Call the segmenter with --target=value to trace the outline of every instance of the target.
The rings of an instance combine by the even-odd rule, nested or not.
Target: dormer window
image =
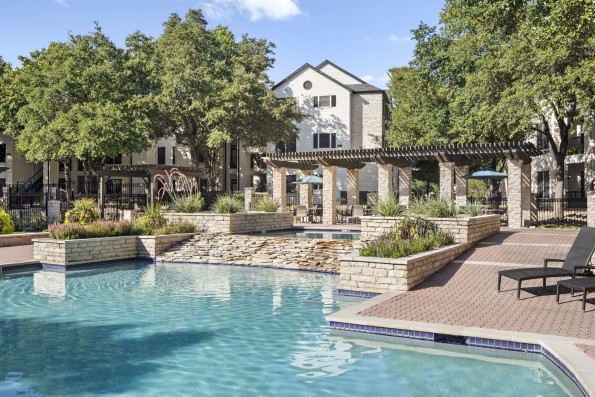
[[[314,96],[313,99],[313,105],[315,108],[320,107],[320,108],[325,107],[336,107],[336,95],[328,95],[324,96]]]

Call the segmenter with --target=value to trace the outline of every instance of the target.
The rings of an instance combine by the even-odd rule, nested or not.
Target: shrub
[[[236,213],[243,212],[244,208],[244,204],[242,200],[236,195],[220,195],[212,206],[212,210],[217,213]]]
[[[489,191],[489,188],[486,182],[487,181],[474,179],[469,179],[467,182],[468,186],[467,193],[468,198],[474,201],[486,200],[485,199]]]
[[[458,210],[455,203],[443,199],[439,197],[437,198],[413,198],[410,202],[408,212],[414,214],[427,217],[448,218],[456,217]]]
[[[279,206],[272,198],[268,196],[266,196],[259,198],[255,203],[253,209],[254,211],[267,212],[277,212],[279,208]]]
[[[166,225],[166,220],[162,213],[160,203],[152,206],[147,206],[145,209],[145,214],[138,219],[137,225],[145,234],[149,234],[151,230],[159,229]]]
[[[417,237],[410,240],[402,240],[393,232],[382,236],[361,249],[359,255],[373,257],[398,258],[438,248],[451,244],[455,241],[451,235],[439,232],[437,233],[431,233],[424,237]]]
[[[43,230],[47,228],[47,223],[45,214],[41,213],[38,215],[32,215],[28,216],[16,217],[13,219],[15,231],[39,231]]]
[[[392,194],[385,198],[379,198],[376,202],[374,209],[374,214],[380,216],[385,216],[390,217],[402,215],[405,210],[405,207],[400,205],[398,198],[396,194]]]
[[[86,224],[80,224],[76,223],[66,224],[56,224],[48,226],[49,237],[55,239],[67,240],[89,238],[110,237],[134,235],[142,234],[142,230],[137,226],[127,221],[103,221]]]
[[[478,216],[486,213],[487,212],[484,206],[477,202],[469,202],[466,206],[462,207],[459,208],[460,212],[471,217]]]
[[[65,223],[68,224],[72,223],[85,224],[97,221],[99,218],[99,214],[96,208],[96,203],[94,199],[88,198],[81,198],[72,202],[73,207],[66,212],[65,217]]]
[[[173,197],[169,206],[170,209],[175,212],[186,213],[194,213],[198,212],[203,208],[205,201],[200,192],[197,192],[187,196],[181,195]]]
[[[156,229],[152,230],[150,234],[153,235],[178,234],[176,233],[192,233],[196,231],[195,225],[188,223],[182,223],[178,224],[172,225],[167,225],[163,227]]]
[[[14,232],[15,228],[14,229],[14,224],[9,213],[2,209],[0,209],[0,234],[10,234]]]
[[[411,240],[420,237],[425,237],[431,234],[435,234],[439,232],[438,227],[432,222],[426,219],[419,217],[405,217],[397,223],[395,233],[396,233],[396,237],[402,240]]]

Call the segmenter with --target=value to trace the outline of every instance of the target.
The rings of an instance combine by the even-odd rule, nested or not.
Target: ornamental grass
[[[99,221],[84,225],[78,224],[56,224],[48,226],[49,237],[53,239],[64,240],[125,236],[142,235],[158,235],[182,233],[191,233],[195,231],[195,226],[191,224],[187,223],[172,225],[163,225],[152,229],[148,229],[142,225],[132,223],[128,221]]]

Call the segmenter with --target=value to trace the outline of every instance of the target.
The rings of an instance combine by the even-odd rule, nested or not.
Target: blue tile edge
[[[338,289],[337,292],[340,295],[353,297],[372,298],[376,296],[380,295],[380,293],[369,292],[363,291],[358,291],[343,289]]]
[[[264,265],[258,265],[258,266],[246,263],[227,263],[223,262],[219,263],[204,262],[200,261],[177,260],[173,261],[169,260],[161,260],[153,259],[153,263],[168,264],[185,264],[204,265],[227,266],[245,267],[256,268],[260,268],[280,270],[295,271],[328,274],[337,275],[340,273],[335,272],[320,270],[305,269],[295,268],[287,268]]]
[[[539,344],[524,343],[502,340],[473,337],[465,337],[465,342],[460,344],[467,346],[539,354],[543,355],[567,376],[578,388],[585,397],[590,396],[572,371],[570,371],[566,365],[556,358],[554,354]],[[444,343],[448,344],[453,342],[446,340],[435,340],[436,333],[408,330],[364,325],[330,321],[330,329],[335,330],[355,332],[402,338],[431,341],[438,343]]]

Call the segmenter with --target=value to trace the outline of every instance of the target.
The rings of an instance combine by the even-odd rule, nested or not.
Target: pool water
[[[317,231],[315,230],[305,231],[299,230],[274,231],[257,234],[275,237],[296,238],[322,239],[329,240],[359,240],[361,232],[345,231]]]
[[[354,298],[337,297],[334,292],[339,278],[335,275],[243,267],[182,264],[146,264],[129,262],[112,267],[61,273],[43,271],[33,274],[2,276],[0,283],[0,396],[90,396],[100,394],[115,396],[358,396],[579,396],[579,390],[545,358],[538,355],[411,341],[396,343],[386,338],[367,339],[360,335],[330,333],[325,316],[353,303]]]

